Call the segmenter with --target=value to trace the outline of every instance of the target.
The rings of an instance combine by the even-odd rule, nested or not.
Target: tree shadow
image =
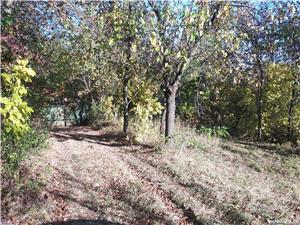
[[[104,220],[89,220],[79,219],[77,220],[59,221],[50,222],[41,224],[42,225],[121,225],[123,224],[111,222]]]
[[[122,134],[112,133],[108,133],[96,135],[79,133],[63,132],[59,132],[57,133],[52,133],[52,136],[56,137],[59,142],[63,142],[71,139],[79,141],[85,141],[91,143],[104,145],[112,147],[130,146],[130,143],[124,138]]]
[[[228,202],[223,202],[219,200],[214,192],[207,187],[202,184],[191,183],[189,182],[185,183],[179,182],[179,185],[183,187],[188,189],[194,193],[192,194],[198,195],[200,198],[202,203],[211,208],[215,208],[215,209],[222,214],[221,218],[230,224],[235,225],[246,225],[250,224],[249,219],[245,215],[243,210],[239,210],[233,207],[232,208],[232,203]],[[199,218],[195,215],[194,211],[190,208],[186,209],[183,205],[182,209],[185,215],[191,223],[198,225],[211,224],[215,224],[214,221],[210,221],[203,218]]]
[[[40,195],[40,191],[44,188],[44,184],[39,174],[34,174],[37,176],[34,176],[28,166],[25,164],[21,165],[16,174],[2,174],[1,179],[2,177],[1,184],[1,199],[0,201],[1,205],[2,219],[8,219],[9,212],[13,210],[16,216],[23,215],[33,206],[38,206],[41,200]],[[1,218],[0,220],[0,225],[1,225]],[[9,225],[9,223],[6,224]]]
[[[122,132],[110,131],[109,131],[105,133],[100,133],[96,135],[95,134],[81,133],[83,132],[94,131],[96,130],[89,127],[84,127],[79,127],[56,128],[52,129],[51,135],[55,137],[59,142],[63,142],[68,140],[71,139],[79,141],[84,141],[92,143],[97,144],[113,147],[139,146],[140,147],[144,149],[153,149],[153,146],[145,144],[140,144],[134,143],[126,138],[126,137]]]
[[[237,141],[237,143],[242,144],[246,146],[248,146],[247,150],[252,150],[256,148],[258,148],[263,149],[272,154],[274,153],[282,156],[287,157],[291,156],[296,155],[300,156],[300,148],[298,147],[287,147],[275,145],[261,143],[257,143],[241,141]]]
[[[81,198],[72,195],[72,191],[63,191],[60,189],[48,190],[48,193],[55,198],[62,199],[66,202],[71,202],[75,203],[80,206],[98,214],[99,216],[99,220],[76,220],[62,221],[48,222],[41,225],[63,225],[67,224],[74,225],[89,225],[87,224],[96,225],[100,224],[109,225],[118,225],[121,223],[116,223],[110,222],[105,220],[106,216],[109,216],[109,218],[113,218],[124,219],[122,215],[120,218],[120,211],[125,210],[122,208],[118,208],[122,205],[125,205],[130,208],[134,211],[134,218],[125,218],[125,220],[134,220],[134,224],[152,224],[152,222],[159,222],[159,224],[169,224],[170,222],[162,215],[156,212],[149,209],[137,199],[131,197],[128,193],[127,187],[116,182],[112,182],[107,189],[100,189],[96,187],[91,183],[86,183],[66,172],[59,169],[55,168],[56,171],[61,174],[64,180],[73,184],[79,184],[84,193],[87,193],[91,191],[96,194],[101,192],[107,194],[108,192],[113,193],[113,203],[107,205],[105,204],[103,205],[94,198],[85,197]],[[123,211],[125,216],[129,212]],[[109,212],[109,215],[106,213]]]
[[[92,131],[88,128],[82,127],[84,128],[76,128],[56,129],[52,135],[57,138],[58,141],[66,141],[70,139],[89,142],[113,147],[136,146],[140,147],[129,151],[140,154],[141,147],[145,149],[141,153],[151,153],[158,150],[151,146],[135,144],[129,142],[122,133],[110,132],[96,134],[82,133],[86,131]],[[135,224],[153,224],[154,221],[164,224],[172,224],[172,222],[167,220],[163,215],[147,208],[143,203],[136,199],[131,197],[128,193],[127,187],[115,183],[108,187],[110,192],[116,193],[116,197],[113,198],[118,202],[131,208],[135,212],[134,220],[140,222]],[[104,215],[107,207],[100,204],[94,199],[80,199],[75,197],[69,192],[65,192],[54,190],[50,194],[69,202],[73,202],[94,212],[100,215]],[[188,222],[199,225],[206,224],[211,224],[211,222],[204,218],[197,216],[193,210],[177,202],[174,198],[170,196],[170,199],[177,207],[181,209]],[[85,192],[91,191],[96,192],[100,191],[94,185],[83,182],[79,179],[67,173],[56,168],[56,169],[64,178],[72,183],[80,184],[81,188]],[[114,217],[112,210],[110,217]],[[50,225],[54,223],[42,224],[45,225]],[[115,205],[111,208],[118,207],[119,206]],[[73,223],[64,223],[68,225]],[[98,223],[89,223],[93,225]]]

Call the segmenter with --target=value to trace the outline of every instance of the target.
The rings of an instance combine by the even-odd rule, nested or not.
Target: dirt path
[[[27,215],[33,225],[35,223],[33,217],[39,217],[35,220],[40,220],[39,224],[47,225],[54,224],[70,224],[74,225],[95,224],[192,224],[193,219],[183,207],[176,204],[167,192],[160,188],[160,181],[155,179],[155,173],[162,173],[158,171],[151,171],[153,178],[143,172],[145,168],[144,162],[132,153],[137,150],[141,151],[145,154],[152,149],[128,145],[122,137],[112,133],[105,133],[87,128],[73,128],[71,129],[58,129],[52,132],[49,149],[42,153],[37,166],[42,172],[46,185],[39,199],[43,202],[39,204],[38,215]],[[164,182],[171,182],[168,177]],[[152,166],[150,170],[156,170]]]
[[[88,127],[78,127],[65,129],[57,129],[52,132],[49,142],[49,148],[36,155],[32,156],[21,175],[24,177],[22,187],[17,188],[16,198],[12,199],[6,207],[4,219],[10,224],[21,225],[96,225],[100,224],[115,225],[173,224],[180,225],[192,224],[199,225],[228,225],[273,224],[299,224],[299,194],[298,190],[299,164],[298,156],[283,156],[267,152],[260,149],[247,149],[247,146],[229,142],[220,143],[215,140],[201,139],[199,143],[207,145],[199,149],[186,149],[179,151],[175,149],[166,149],[158,152],[149,146],[133,145],[109,127],[101,130],[94,130]],[[189,134],[183,133],[185,139]]]

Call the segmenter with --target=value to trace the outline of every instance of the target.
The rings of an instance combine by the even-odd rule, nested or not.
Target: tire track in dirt
[[[202,200],[197,196],[195,200],[195,192],[192,187],[192,191],[186,188],[189,184],[185,184],[180,178],[180,177],[168,168],[158,168],[158,165],[154,164],[153,162],[149,160],[144,157],[139,156],[135,153],[130,153],[126,152],[122,155],[128,159],[126,159],[127,163],[139,173],[141,177],[151,183],[164,193],[172,203],[179,209],[181,213],[183,213],[184,217],[189,224],[201,225],[208,224],[220,224],[219,221],[213,220],[211,221],[201,217],[200,218],[196,215],[192,205],[197,202],[198,205]],[[186,205],[175,197],[173,192],[160,187],[161,185],[156,184],[157,182],[153,176],[148,172],[148,168],[150,171],[151,169],[159,174],[159,176],[163,177],[163,180],[160,179],[159,183],[165,183],[172,184],[167,186],[173,186],[177,190],[183,192],[185,197],[189,198],[189,203]],[[135,162],[131,162],[129,156],[137,160],[139,165]],[[210,195],[211,193],[206,187],[205,190]],[[201,203],[206,206],[208,204]],[[142,169],[139,168],[144,168],[144,172]]]
[[[150,196],[153,195],[157,196],[163,204],[164,208],[163,212],[166,217],[170,216],[176,220],[173,224],[186,225],[190,224],[184,214],[183,210],[176,205],[170,198],[169,194],[160,188],[154,183],[149,179],[146,178],[136,167],[124,160],[124,158],[119,155],[121,148],[110,147],[108,142],[103,144],[99,143],[92,146],[96,149],[101,151],[110,152],[106,155],[107,159],[106,160],[117,162],[117,167],[126,166],[131,174],[141,183]],[[72,154],[72,150],[68,143],[60,142],[60,144],[63,148],[67,150],[68,154]],[[84,139],[78,144],[77,148],[81,148],[83,149],[85,145],[90,145],[89,141]],[[67,162],[64,160],[66,164],[73,164],[72,161]],[[171,220],[167,220],[165,224],[170,224]],[[63,134],[67,137],[69,135],[66,133]]]
[[[138,177],[142,184],[144,184],[147,189],[152,193],[155,194],[160,197],[160,198],[166,207],[166,209],[170,212],[175,213],[178,219],[178,223],[175,224],[184,225],[191,225],[193,224],[188,221],[188,218],[184,215],[184,211],[181,208],[177,207],[177,204],[173,202],[171,198],[169,193],[165,192],[163,189],[159,188],[157,184],[153,183],[150,179],[143,175],[141,171],[135,166],[134,165],[127,162],[128,168],[130,169],[131,173]]]
[[[219,222],[214,220],[208,220],[205,218],[200,217],[196,215],[194,209],[193,205],[203,202],[197,198],[194,198],[195,194],[193,191],[188,190],[180,180],[180,178],[170,171],[161,170],[155,165],[141,156],[142,157],[138,157],[133,153],[124,152],[120,154],[122,154],[123,160],[127,162],[133,170],[135,170],[138,175],[141,179],[145,180],[162,192],[164,197],[170,202],[173,208],[177,209],[177,211],[181,216],[181,222],[183,223],[199,225],[210,224],[219,224]],[[179,200],[174,194],[173,190],[177,190],[176,192],[180,191],[184,195],[186,199],[189,199],[187,204]],[[173,188],[169,189],[163,187],[164,182],[168,186]],[[156,173],[161,177],[157,181],[157,177],[152,175]]]
[[[134,176],[142,185],[146,192],[150,193],[147,195],[151,195],[155,196],[163,203],[164,207],[163,213],[166,220],[166,224],[192,225],[193,224],[200,225],[204,224],[197,220],[196,216],[191,208],[187,208],[183,205],[176,201],[172,195],[172,193],[167,191],[160,187],[158,183],[154,181],[146,175],[143,171],[146,167],[142,169],[138,166],[131,162],[137,159],[149,166],[149,161],[147,164],[133,154],[123,151],[121,147],[111,147],[110,142],[106,141],[101,141],[104,143],[96,142],[92,143],[87,139],[80,139],[80,142],[77,143],[76,149],[80,149],[81,152],[88,145],[92,145],[95,150],[100,151],[105,151],[105,159],[117,163],[116,167],[122,168],[125,165],[128,169],[130,174]],[[72,155],[74,151],[70,142],[61,141],[59,144],[61,148],[65,149],[68,155]],[[61,136],[65,136],[67,139],[72,140],[72,136],[76,135],[77,132],[71,133],[67,132],[63,132]],[[63,159],[64,164],[69,164],[68,166],[73,167],[74,162],[67,157]],[[86,131],[85,135],[89,135],[91,133]],[[165,172],[156,169],[160,173]],[[180,187],[183,191],[183,187],[181,187],[177,184],[179,189]],[[177,183],[172,181],[173,184]],[[151,165],[153,168],[155,167]]]
[[[215,195],[209,188],[213,184],[206,182],[203,184],[194,184],[183,180],[173,171],[169,168],[165,166],[160,167],[150,160],[145,158],[145,155],[141,156],[135,153],[131,153],[125,152],[124,155],[129,158],[128,155],[130,155],[136,159],[141,163],[140,168],[150,168],[154,170],[162,175],[174,186],[176,186],[176,190],[181,191],[187,196],[195,197],[197,201],[202,203],[206,208],[210,208],[222,212],[222,218],[215,218],[212,220],[208,220],[204,218],[198,218],[195,213],[191,204],[186,205],[179,201],[169,192],[168,196],[178,207],[182,209],[187,217],[188,221],[192,223],[197,225],[212,224],[224,224],[224,220],[225,221],[229,222],[225,224],[247,224],[242,217],[231,218],[231,214],[239,214],[235,209],[226,207],[222,205],[222,203],[217,200]],[[153,182],[151,179],[155,179],[145,170],[140,172],[146,175],[147,179]],[[168,190],[162,189],[166,193],[168,193]],[[194,199],[190,202],[196,201]]]

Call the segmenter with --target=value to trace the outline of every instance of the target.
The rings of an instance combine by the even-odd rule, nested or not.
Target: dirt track
[[[48,149],[44,150],[37,156],[33,156],[27,161],[29,170],[24,175],[27,180],[35,180],[34,184],[41,183],[37,188],[28,182],[25,186],[32,188],[20,193],[18,199],[14,199],[9,206],[4,219],[14,224],[35,225],[84,225],[113,224],[117,225],[172,224],[176,225],[195,224],[233,224],[238,225],[245,224],[267,224],[271,221],[289,221],[281,224],[299,224],[299,204],[294,187],[298,179],[298,155],[283,156],[261,149],[248,148],[244,145],[229,142],[220,143],[215,140],[199,139],[201,149],[166,150],[157,152],[155,148],[149,146],[133,145],[114,130],[107,129],[95,130],[88,127],[75,127],[77,128],[57,129],[52,131]],[[183,133],[184,140],[188,138],[188,133]]]
[[[45,213],[44,218],[48,219],[48,225],[53,224],[128,224],[190,224],[193,219],[184,208],[180,207],[170,198],[170,194],[160,188],[160,181],[155,182],[155,177],[158,173],[165,178],[165,182],[172,182],[171,178],[160,172],[150,165],[145,165],[145,160],[134,156],[137,150],[144,157],[154,149],[144,147],[127,145],[127,142],[120,136],[112,134],[103,133],[87,128],[74,128],[72,129],[58,129],[52,132],[50,142],[50,148],[46,151],[42,153],[42,161],[38,163],[46,165],[46,170],[50,172],[45,176],[47,181],[45,190],[40,197],[43,201],[43,208],[38,210]],[[154,177],[148,177],[149,173],[144,174],[145,166],[149,168]]]

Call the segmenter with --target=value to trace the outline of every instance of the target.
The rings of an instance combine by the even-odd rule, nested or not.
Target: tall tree
[[[288,115],[287,136],[287,140],[292,142],[295,144],[297,140],[296,140],[295,136],[296,132],[296,121],[294,121],[295,114],[297,105],[299,105],[300,91],[300,25],[300,2],[289,1],[287,2],[280,2],[274,9],[275,19],[274,17],[274,22],[276,25],[275,29],[277,40],[276,50],[277,54],[277,61],[289,65],[292,69],[292,87],[290,90],[290,96],[288,106]]]
[[[176,96],[181,85],[181,81],[192,60],[200,53],[197,51],[199,44],[203,41],[204,34],[213,28],[222,13],[226,14],[228,11],[228,6],[227,4],[223,7],[221,3],[193,2],[182,3],[168,2],[159,2],[149,1],[149,4],[155,17],[151,21],[151,31],[150,39],[156,53],[156,65],[162,79],[163,88],[165,97],[166,116],[165,131],[165,136],[168,140],[174,135],[175,123],[176,100]]]

